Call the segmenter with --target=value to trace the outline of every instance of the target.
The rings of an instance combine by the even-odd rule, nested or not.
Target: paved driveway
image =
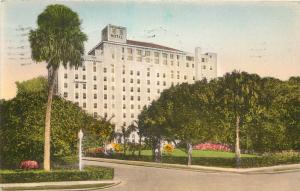
[[[89,161],[84,161],[85,164],[111,167],[115,168],[115,179],[122,180],[122,183],[116,187],[107,189],[113,191],[188,191],[300,191],[300,172],[288,172],[276,174],[245,174],[223,173],[212,173],[182,170],[135,166],[129,165]]]

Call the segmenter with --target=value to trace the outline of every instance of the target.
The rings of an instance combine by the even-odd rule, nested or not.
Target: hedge
[[[71,181],[94,180],[113,179],[114,175],[114,170],[110,168],[98,167],[85,167],[83,171],[75,170],[53,170],[49,172],[48,172],[41,170],[0,170],[0,183],[17,183],[38,182]]]
[[[291,164],[300,163],[300,154],[291,153],[287,152],[288,153],[282,153],[268,154],[260,156],[254,157],[243,157],[241,160],[241,168],[262,167],[279,165],[286,164]],[[236,163],[235,158],[210,157],[209,157],[192,157],[192,165],[212,166],[217,167],[236,167]],[[135,155],[128,155],[124,156],[119,153],[115,153],[115,154],[108,156],[101,154],[93,155],[92,157],[110,158],[114,159],[127,160],[144,161],[149,162],[153,162],[152,156],[145,156],[143,155],[139,157]],[[162,163],[178,164],[182,164],[187,165],[187,157],[183,157],[165,156],[165,154],[162,158]]]

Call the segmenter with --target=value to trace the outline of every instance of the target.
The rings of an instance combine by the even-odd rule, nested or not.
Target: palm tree
[[[54,91],[54,86],[57,75],[57,70],[61,64],[66,68],[68,64],[71,67],[79,67],[82,63],[82,56],[84,53],[84,43],[87,39],[87,37],[81,30],[80,25],[81,23],[77,13],[65,6],[56,4],[57,5],[50,5],[38,16],[37,23],[38,27],[34,30],[31,30],[29,34],[29,39],[31,47],[31,51],[32,59],[38,62],[46,62],[49,76],[48,81],[49,79],[48,95],[46,112],[45,123],[45,132],[44,155],[44,171],[50,171],[50,136],[51,128],[50,130],[51,111],[52,99]]]

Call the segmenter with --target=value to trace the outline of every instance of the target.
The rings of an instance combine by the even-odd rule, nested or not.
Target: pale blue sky
[[[263,76],[271,76],[283,79],[300,74],[300,39],[299,35],[300,21],[300,3],[296,2],[225,2],[216,2],[212,3],[206,2],[199,3],[193,2],[141,2],[133,1],[129,2],[119,1],[110,2],[106,1],[51,1],[53,3],[61,3],[68,6],[78,13],[82,21],[82,27],[89,39],[86,45],[86,52],[101,40],[101,29],[108,23],[127,27],[128,37],[130,39],[152,42],[192,52],[196,46],[202,47],[204,52],[216,52],[218,56],[218,76],[235,69],[243,70],[253,73],[257,73]],[[1,4],[1,16],[4,24],[1,28],[2,38],[1,44],[6,53],[0,56],[3,58],[1,69],[2,75],[0,97],[12,97],[15,93],[14,81],[19,81],[46,74],[45,66],[41,64],[21,65],[25,60],[20,60],[20,53],[28,51],[23,57],[30,56],[26,36],[21,36],[23,31],[15,31],[20,27],[36,27],[36,17],[43,11],[50,1],[5,1]],[[25,49],[15,49],[23,45]],[[7,60],[13,56],[16,60]],[[148,38],[154,34],[156,38]],[[30,64],[31,60],[25,61]],[[17,52],[17,57],[13,52]]]

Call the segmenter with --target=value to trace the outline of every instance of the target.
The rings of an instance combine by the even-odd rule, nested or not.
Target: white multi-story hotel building
[[[111,121],[116,124],[116,131],[119,131],[121,126],[128,126],[137,118],[144,105],[148,105],[154,100],[158,98],[163,90],[171,86],[185,82],[190,83],[205,78],[209,79],[217,77],[217,55],[214,53],[208,53],[202,54],[200,48],[195,48],[194,54],[172,48],[151,43],[136,41],[127,39],[127,33],[126,28],[118,26],[108,25],[102,31],[102,41],[93,48],[84,59],[83,67],[77,68],[68,68],[60,67],[58,71],[58,75],[56,87],[57,93],[66,99],[76,103],[85,110],[95,116],[100,116],[110,118],[114,116]],[[137,141],[138,137],[134,132],[130,137],[130,141]]]

